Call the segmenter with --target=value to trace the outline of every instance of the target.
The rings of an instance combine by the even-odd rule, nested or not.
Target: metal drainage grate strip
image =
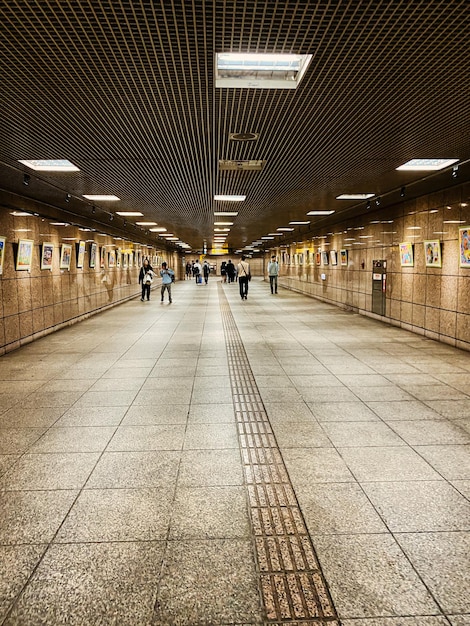
[[[268,625],[273,626],[287,624],[299,626],[336,626],[340,624],[318,562],[308,531],[274,435],[229,304],[220,283],[219,288],[219,298],[225,337],[234,406],[256,550],[256,554],[260,575],[260,584]]]

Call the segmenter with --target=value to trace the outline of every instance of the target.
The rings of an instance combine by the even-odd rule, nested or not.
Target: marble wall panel
[[[42,308],[37,308],[33,309],[32,314],[33,333],[37,333],[42,332],[45,328],[44,312],[44,308],[40,307]]]
[[[412,324],[417,327],[421,328],[425,328],[425,313],[426,309],[425,306],[420,305],[416,304],[413,304],[412,313]]]
[[[32,309],[41,308],[44,306],[43,297],[43,280],[41,276],[37,277],[31,278],[31,291]]]
[[[470,314],[470,269],[466,270],[462,269],[462,275],[458,276],[457,289],[458,307],[458,311],[465,314]]]
[[[31,279],[29,275],[25,276],[21,276],[17,281],[18,305],[18,312],[21,313],[25,311],[30,311],[32,307],[31,286]]]
[[[458,276],[445,276],[441,282],[441,308],[453,311],[457,310],[458,292]]]
[[[44,320],[44,329],[48,329],[54,326],[54,305],[48,305],[50,306],[45,306],[43,310]]]
[[[54,302],[54,290],[53,285],[54,279],[51,273],[49,272],[41,278],[42,292],[42,298],[43,306],[51,306]]]
[[[54,319],[54,325],[60,324],[64,322],[63,305],[62,301],[53,305]]]
[[[426,275],[426,296],[425,301],[427,306],[434,307],[440,307],[441,291],[441,274],[432,274]]]
[[[5,344],[10,344],[19,341],[21,336],[20,331],[19,314],[15,314],[4,318]]]
[[[387,304],[386,308],[386,312],[389,317],[395,320],[400,320],[401,318],[401,300],[391,299],[390,300]]]
[[[426,300],[426,274],[415,274],[413,282],[413,302],[416,304],[424,304]]]
[[[425,328],[435,333],[439,333],[440,319],[440,309],[427,306],[425,313]]]
[[[457,318],[456,339],[463,342],[470,343],[470,314],[458,314]]]
[[[412,317],[413,307],[412,303],[402,301],[401,312],[401,321],[408,324],[412,324]]]
[[[402,300],[405,302],[411,302],[413,298],[413,287],[414,273],[410,272],[412,268],[402,268],[405,270],[402,274]]]
[[[440,316],[439,333],[448,337],[455,337],[457,320],[457,314],[452,311],[447,311],[440,309]]]
[[[31,336],[33,333],[33,318],[32,311],[25,312],[19,313],[19,326],[20,336],[23,340],[23,338]]]
[[[2,281],[3,312],[3,314],[6,317],[18,313],[18,281],[14,279],[7,279],[3,278]]]

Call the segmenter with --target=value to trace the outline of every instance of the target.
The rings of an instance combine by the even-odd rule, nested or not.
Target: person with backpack
[[[149,302],[150,296],[150,290],[153,279],[155,275],[153,271],[152,267],[149,262],[148,258],[145,258],[142,266],[139,273],[139,284],[142,284],[142,290],[141,301],[145,301],[145,297]]]
[[[203,271],[204,281],[206,285],[208,284],[208,280],[210,272],[210,266],[208,262],[209,261],[204,261],[202,269]]]
[[[166,289],[168,291],[169,303],[172,303],[171,285],[174,280],[175,276],[174,271],[167,267],[167,263],[163,262],[161,266],[160,275],[162,277],[161,294],[161,303],[165,302],[164,301],[164,294]]]

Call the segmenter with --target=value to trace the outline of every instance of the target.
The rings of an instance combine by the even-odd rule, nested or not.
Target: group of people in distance
[[[240,296],[242,300],[247,300],[248,292],[248,287],[251,276],[250,266],[244,255],[236,268],[232,261],[222,262],[221,267],[221,275],[224,283],[231,283],[238,279]],[[149,262],[148,258],[145,258],[139,274],[139,282],[142,286],[142,290],[141,301],[150,300],[150,293],[151,285],[156,274]],[[188,262],[185,267],[185,275],[186,279],[195,278],[197,284],[202,282],[202,276],[206,285],[208,282],[210,271],[210,266],[207,260],[201,265],[197,260],[192,263]],[[162,279],[161,290],[161,303],[163,303],[165,291],[167,291],[169,303],[172,303],[171,286],[175,279],[175,273],[172,269],[168,268],[167,263],[163,261],[159,273]],[[270,282],[271,294],[278,294],[278,285],[279,265],[274,254],[268,264],[268,274]]]

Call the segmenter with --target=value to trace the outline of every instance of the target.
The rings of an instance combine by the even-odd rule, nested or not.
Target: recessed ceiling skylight
[[[65,160],[19,160],[19,162],[28,167],[34,170],[39,171],[49,171],[68,172],[72,172],[79,171],[79,168],[74,165],[69,161],[64,159]]]
[[[288,54],[246,53],[216,53],[216,88],[223,88],[283,89],[296,89],[300,82],[312,58],[312,55]]]
[[[329,215],[334,213],[336,211],[332,210],[327,210],[323,211],[317,210],[319,211],[314,210],[307,213],[308,216],[314,216]]]
[[[417,171],[436,170],[440,170],[453,164],[457,162],[459,159],[452,158],[450,159],[413,159],[400,166],[395,169],[400,170],[412,170]]]
[[[143,216],[143,213],[135,211],[136,212],[130,211],[122,211],[120,212],[116,212],[117,215],[122,216],[132,217],[139,216]]]
[[[213,200],[226,201],[243,201],[246,199],[246,195],[215,195]]]
[[[95,201],[118,201],[121,199],[114,195],[90,195],[84,194],[83,197],[90,200]],[[139,215],[144,215],[140,213],[139,213]]]
[[[345,193],[336,197],[336,199],[341,200],[363,200],[368,199],[374,197],[375,194],[371,193],[355,193],[349,194]]]

